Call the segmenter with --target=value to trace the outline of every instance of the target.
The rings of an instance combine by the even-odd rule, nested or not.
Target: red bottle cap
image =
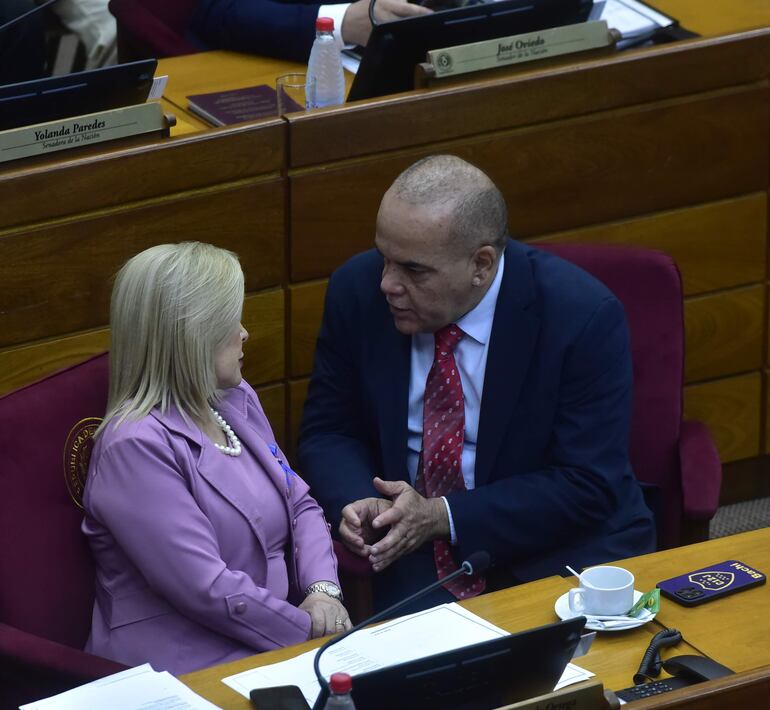
[[[318,17],[316,20],[315,27],[317,31],[334,32],[334,22],[333,18],[325,17]]]
[[[346,673],[336,673],[331,675],[330,680],[330,686],[332,693],[341,694],[349,693],[352,688],[352,679],[350,675]]]

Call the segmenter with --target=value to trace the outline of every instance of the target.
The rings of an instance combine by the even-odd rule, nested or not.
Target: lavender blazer
[[[176,408],[162,415],[156,410],[141,420],[108,427],[94,445],[84,497],[85,517],[83,525],[96,562],[96,599],[88,651],[131,665],[150,662],[154,668],[178,674],[308,639],[310,616],[297,607],[308,584],[321,580],[337,581],[336,563],[328,526],[307,485],[295,474],[286,472],[268,446],[276,440],[255,392],[245,381],[227,392],[219,411],[259,462],[268,480],[280,490],[291,523],[286,548],[290,600],[276,598],[266,586],[267,558],[259,501],[222,465],[222,455],[196,427],[186,424]]]

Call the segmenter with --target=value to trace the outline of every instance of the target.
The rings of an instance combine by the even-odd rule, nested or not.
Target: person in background
[[[108,6],[108,0],[60,0],[51,7],[52,11],[58,15],[62,23],[71,31],[78,35],[85,48],[86,54],[86,69],[90,69],[117,63],[117,31],[115,19],[109,11]]]
[[[45,37],[45,25],[43,12],[37,12],[25,17],[21,17],[35,8],[35,4],[29,0],[4,0],[0,5],[0,85],[16,83],[40,78],[44,76],[46,56]],[[20,19],[4,28],[2,26],[18,18]]]
[[[83,500],[85,515],[83,526],[96,563],[96,595],[88,651],[132,666],[150,661],[153,668],[178,674],[351,628],[348,614],[342,602],[329,528],[307,485],[292,471],[278,445],[256,394],[241,376],[247,332],[241,323],[245,280],[235,254],[201,242],[157,245],[128,260],[116,277],[111,306],[110,388],[106,415],[96,435]]]
[[[384,608],[447,575],[474,551],[488,551],[493,567],[485,577],[461,577],[417,603],[425,607],[564,572],[565,564],[580,568],[655,550],[655,526],[629,462],[628,447],[633,371],[623,306],[604,285],[569,262],[509,239],[506,204],[499,190],[484,172],[455,156],[443,155],[423,159],[401,174],[383,197],[376,222],[375,249],[349,259],[330,279],[299,443],[300,467],[345,546],[372,564],[376,610]]]
[[[309,2],[286,2],[282,0],[199,0],[191,25],[192,38],[211,48],[220,48],[307,62],[312,44],[315,38],[315,21],[319,16],[330,17],[334,20],[335,34],[343,44],[366,45],[371,31],[371,25],[368,14],[369,0],[324,4]],[[431,13],[428,8],[402,0],[376,0],[375,16],[379,22]]]

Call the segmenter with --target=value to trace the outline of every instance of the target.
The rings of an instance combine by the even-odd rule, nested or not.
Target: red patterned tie
[[[464,440],[464,402],[461,378],[452,352],[465,333],[453,323],[439,330],[434,334],[435,342],[434,360],[426,381],[423,418],[423,449],[416,482],[416,490],[426,497],[439,497],[465,488],[461,465],[461,459]],[[459,599],[470,598],[484,592],[485,580],[481,575],[459,577],[444,587]],[[459,568],[453,557],[449,542],[437,539],[434,543],[434,554],[438,578],[442,578]]]

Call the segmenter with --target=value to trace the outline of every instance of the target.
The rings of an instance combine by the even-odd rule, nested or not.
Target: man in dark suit
[[[628,335],[622,306],[605,286],[572,264],[507,238],[507,211],[501,193],[483,172],[454,156],[433,156],[417,163],[400,175],[382,199],[376,225],[376,250],[360,254],[341,267],[330,279],[300,440],[299,461],[315,495],[345,546],[373,563],[375,606],[380,609],[446,574],[473,551],[486,550],[494,566],[486,577],[443,588],[419,605],[426,606],[562,572],[566,564],[579,568],[654,550],[654,524],[627,458],[632,376]]]

